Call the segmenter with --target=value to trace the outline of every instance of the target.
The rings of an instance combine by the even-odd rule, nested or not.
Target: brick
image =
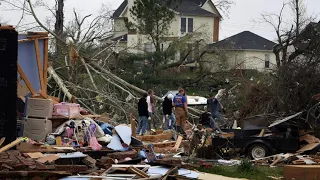
[[[82,172],[82,173],[87,171],[88,169],[89,168],[85,165],[55,165],[55,170],[58,171],[63,171],[67,172],[76,173]]]
[[[97,161],[89,156],[88,156],[81,161],[88,166],[93,168],[94,167],[95,167]]]

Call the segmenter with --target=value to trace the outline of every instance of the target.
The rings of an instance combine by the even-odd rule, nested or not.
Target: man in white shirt
[[[153,119],[152,114],[154,113],[155,109],[155,102],[153,96],[154,93],[153,90],[149,89],[148,92],[147,100],[148,108],[149,116],[149,120],[153,122],[148,123],[149,125],[149,130],[151,130],[151,126],[153,125],[154,127],[152,128],[155,128],[155,123]]]

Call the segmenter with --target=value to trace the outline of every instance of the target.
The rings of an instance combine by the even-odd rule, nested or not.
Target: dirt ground
[[[218,175],[206,173],[200,173],[199,176],[199,180],[241,180],[237,178],[232,178]],[[240,179],[243,180],[247,180],[245,179]]]

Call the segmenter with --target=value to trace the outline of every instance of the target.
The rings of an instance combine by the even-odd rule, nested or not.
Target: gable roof
[[[249,31],[244,31],[240,33],[225,39],[209,45],[209,48],[218,48],[230,50],[272,50],[276,43],[273,42],[260,36]]]
[[[112,16],[114,18],[120,17],[121,14],[125,9],[128,3],[128,0],[124,0],[120,5],[115,11]]]
[[[220,16],[206,10],[202,8],[201,7],[208,1],[206,0],[181,0],[181,2],[178,6],[177,8],[172,8],[176,11],[182,14],[183,15],[188,15],[205,16]],[[127,7],[128,1],[129,0],[124,0],[121,5],[117,8],[113,14],[112,18],[118,18],[125,9]],[[160,1],[163,2],[164,0]]]

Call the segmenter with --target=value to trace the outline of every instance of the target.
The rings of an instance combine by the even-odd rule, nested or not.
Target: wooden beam
[[[21,138],[19,138],[9,144],[5,146],[0,149],[0,153],[3,152],[4,152],[8,150],[22,142],[24,140]]]
[[[131,112],[130,114],[130,120],[132,135],[134,137],[136,137],[136,124],[134,118],[133,120],[133,116]]]
[[[34,39],[21,39],[17,41],[19,42],[17,43],[27,42],[36,40]],[[37,40],[44,40],[42,39],[47,40],[51,38],[48,37],[40,37],[42,38],[37,38]]]
[[[44,61],[43,68],[43,72],[44,86],[43,90],[47,95],[47,85],[48,81],[47,77],[48,61],[48,39],[45,39],[44,42]]]
[[[38,73],[40,81],[41,90],[44,89],[43,71],[42,69],[41,60],[40,54],[39,45],[38,39],[35,39],[34,42],[35,49],[36,55],[37,64],[38,68]]]
[[[23,80],[31,93],[33,96],[36,95],[36,92],[32,86],[32,85],[26,76],[20,65],[18,63],[18,71]]]

